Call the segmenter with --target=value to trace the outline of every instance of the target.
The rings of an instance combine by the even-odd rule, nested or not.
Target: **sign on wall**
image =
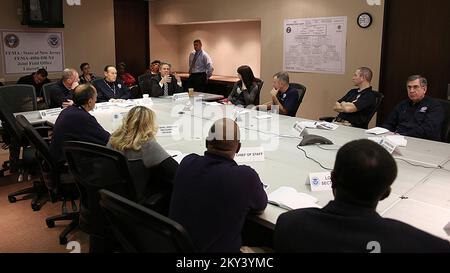
[[[63,71],[64,67],[63,40],[63,36],[62,32],[33,32],[11,31],[2,31],[2,52],[4,63],[4,70],[5,74],[28,74],[36,71],[40,68],[44,68],[49,72],[58,72]]]
[[[284,21],[284,70],[292,72],[309,72],[316,73],[345,74],[346,43],[347,23],[347,17],[325,17],[321,18],[299,19],[290,19]]]

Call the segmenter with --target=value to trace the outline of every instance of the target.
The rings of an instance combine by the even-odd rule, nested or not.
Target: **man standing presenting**
[[[194,51],[191,52],[189,56],[189,74],[188,87],[192,87],[195,91],[200,92],[204,92],[206,89],[207,79],[210,78],[214,70],[210,56],[206,52],[202,50],[202,42],[199,40],[195,40],[193,43],[194,47]]]

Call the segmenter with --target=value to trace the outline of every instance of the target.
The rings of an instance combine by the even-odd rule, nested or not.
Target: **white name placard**
[[[243,147],[235,156],[235,161],[239,163],[252,162],[260,162],[265,160],[264,152],[264,148],[262,146],[258,147]]]
[[[172,99],[174,101],[187,100],[189,99],[189,95],[186,91],[185,93],[179,93],[173,94]]]
[[[394,152],[398,145],[394,142],[389,139],[385,138],[383,138],[380,144],[382,146],[391,154]]]
[[[62,110],[63,109],[56,108],[54,109],[43,110],[39,111],[41,118],[44,119],[50,117],[58,116]]]
[[[331,177],[331,173],[329,172],[324,172],[320,173],[310,173],[308,182],[306,183],[311,185],[311,189],[313,192],[322,191],[331,191],[332,189],[331,184],[332,186]]]
[[[161,137],[168,136],[178,136],[179,134],[179,125],[160,125],[157,134],[157,136]]]

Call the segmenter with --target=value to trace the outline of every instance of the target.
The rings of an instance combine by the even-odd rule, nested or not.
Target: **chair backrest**
[[[35,151],[35,158],[40,168],[41,172],[41,178],[45,183],[48,190],[55,193],[60,183],[60,171],[57,162],[53,158],[50,153],[49,147],[46,141],[42,137],[31,123],[22,115],[18,115],[16,118],[18,125],[23,128],[25,136]]]
[[[384,95],[380,92],[376,91],[372,91],[376,98],[376,102],[371,114],[370,115],[362,127],[364,128],[362,129],[368,129],[368,126],[371,120],[375,114],[378,110],[380,105],[381,105],[383,98],[384,100]]]
[[[258,87],[258,92],[254,103],[255,105],[259,105],[260,103],[260,93],[262,89],[264,82],[262,79],[256,78],[255,80]]]
[[[444,120],[442,126],[442,142],[450,143],[450,101],[448,100],[446,100],[438,99],[442,106],[444,111]]]
[[[49,108],[51,103],[50,101],[51,97],[50,94],[51,90],[51,86],[55,84],[57,84],[57,82],[49,82],[51,83],[44,84],[42,88],[42,89],[44,100],[46,104],[47,108]]]
[[[135,193],[128,168],[126,156],[119,152],[101,145],[91,143],[76,141],[68,141],[63,144],[63,149],[71,172],[74,177],[80,191],[81,208],[80,213],[80,227],[89,234],[103,235],[104,227],[106,221],[99,205],[99,195],[98,191],[101,189],[107,189],[111,191],[124,196],[129,199],[136,200]]]
[[[145,74],[138,76],[138,84],[140,89],[143,94],[147,93],[147,95],[150,91],[150,87],[151,88],[150,82],[153,76],[153,75],[149,73],[145,73]]]
[[[136,159],[132,160],[128,160],[128,166],[129,170],[133,183],[134,188],[136,192],[136,200],[140,203],[146,196],[146,194],[150,192],[151,174],[150,169],[145,167],[144,163],[143,163],[142,159]]]
[[[2,97],[4,101],[8,104],[9,108],[12,113],[22,112],[33,111],[37,110],[37,105],[35,88],[31,85],[17,84],[5,86],[0,87],[0,97]]]
[[[194,246],[185,229],[178,223],[154,211],[149,209],[107,190],[100,190],[101,199],[100,204],[104,211],[116,238],[123,247],[125,252],[156,253],[190,253],[194,252]]]
[[[306,92],[306,87],[304,85],[297,83],[289,83],[289,86],[292,88],[296,89],[298,92],[298,100],[296,113],[298,110],[298,109],[302,102]]]
[[[7,104],[7,103],[1,95],[0,96],[0,119],[2,122],[2,126],[7,133],[13,138],[17,140],[19,140],[23,138],[23,129],[19,126],[18,125],[16,120],[10,107],[11,105]],[[21,141],[17,142],[20,143]]]
[[[91,85],[95,85],[99,82],[104,80],[103,76],[102,78],[98,78],[94,79],[91,83],[93,84]]]

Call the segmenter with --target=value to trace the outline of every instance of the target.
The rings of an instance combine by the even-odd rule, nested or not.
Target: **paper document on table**
[[[318,200],[314,197],[305,193],[297,192],[294,188],[282,186],[277,189],[268,195],[269,203],[289,210],[293,209],[308,208],[313,207],[320,208],[320,206],[316,204]]]
[[[338,125],[333,123],[327,122],[318,122],[317,125],[317,129],[321,129],[330,130],[334,131],[335,130],[340,126]]]
[[[384,128],[378,127],[376,127],[369,130],[366,130],[365,133],[370,134],[380,135],[381,134],[387,133],[390,131]]]
[[[204,105],[209,106],[221,106],[224,105],[217,102],[203,102]]]
[[[300,122],[296,122],[301,126],[306,128],[310,128],[314,129],[317,128],[317,122],[311,121],[302,121]]]
[[[397,146],[402,147],[406,147],[407,145],[407,140],[404,136],[398,135],[389,135],[391,136],[386,136],[385,138],[390,141],[396,144]]]
[[[258,115],[254,117],[259,120],[264,119],[269,119],[273,117],[270,115],[264,114],[266,115]]]

